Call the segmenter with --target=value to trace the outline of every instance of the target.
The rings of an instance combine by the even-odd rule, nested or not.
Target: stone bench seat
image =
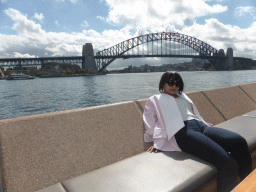
[[[251,112],[250,112],[240,116],[234,118],[230,120],[224,122],[217,125],[216,126],[235,132],[239,134],[245,138],[248,144],[250,151],[253,151],[256,147],[256,110]]]
[[[71,192],[80,192],[84,191],[91,192],[117,192],[121,191],[126,192],[153,192],[160,191],[164,192],[171,191],[191,191],[201,186],[205,183],[212,182],[217,182],[214,180],[217,172],[216,168],[205,162],[188,154],[181,152],[164,152],[154,153],[144,152],[142,153],[124,160],[94,171],[63,182],[64,188]]]
[[[38,191],[39,192],[67,192],[63,187],[61,184],[62,183],[58,183],[56,184],[51,186]]]
[[[239,134],[245,138],[248,144],[251,154],[253,162],[253,169],[256,169],[256,110],[253,111],[240,116],[234,118],[230,120],[224,122],[217,125],[216,126],[235,132]]]
[[[59,184],[39,191],[37,192],[53,192],[57,189],[60,191],[65,188],[69,192],[112,192],[117,192],[121,191],[126,192],[133,191],[133,192],[178,191],[191,191],[196,189],[206,183],[207,183],[207,188],[211,187],[216,188],[216,179],[217,169],[208,163],[203,161],[200,159],[182,152],[164,152],[154,153],[144,152],[142,153],[121,161],[96,170],[63,182],[63,187]]]
[[[144,152],[137,155],[113,164],[68,180],[63,182],[62,184],[65,189],[70,192],[81,192],[85,191],[92,192],[99,192],[103,191],[110,192],[117,192],[121,190],[125,192],[135,191],[136,192],[151,192],[159,191],[163,192],[186,191],[217,191],[217,169],[212,165],[198,158],[183,152],[164,152],[154,153]],[[256,110],[255,110],[219,124],[215,126],[236,132],[243,136],[246,140],[252,153],[252,158],[256,158],[256,154],[254,150],[256,147],[256,117]],[[54,192],[49,187],[44,190],[40,190],[40,192]],[[254,163],[253,167],[256,168],[256,164]],[[241,129],[241,127],[246,127],[246,129]]]

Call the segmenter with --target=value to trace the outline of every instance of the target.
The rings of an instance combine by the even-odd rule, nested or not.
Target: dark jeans
[[[238,166],[238,173],[241,179],[244,179],[252,170],[252,161],[248,146],[246,141],[243,137],[236,133],[223,129],[215,127],[210,127],[206,126],[203,122],[196,120],[190,120],[184,122],[186,126],[176,133],[175,136],[177,143],[181,150],[187,153],[191,154],[200,158],[212,164],[217,167],[219,171],[224,169],[228,169],[232,167],[232,158],[235,160]]]

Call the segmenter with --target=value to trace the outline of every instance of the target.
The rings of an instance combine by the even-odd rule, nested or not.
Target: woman
[[[238,134],[227,130],[215,127],[203,120],[194,104],[187,95],[183,93],[184,84],[180,75],[175,72],[165,72],[162,76],[159,85],[159,90],[161,94],[152,96],[147,100],[143,115],[143,119],[145,127],[145,131],[144,138],[145,142],[153,142],[153,146],[148,149],[149,152],[168,151],[182,151],[198,157],[212,164],[217,167],[220,173],[224,173],[218,181],[218,189],[223,188],[228,179],[223,170],[228,170],[233,169],[234,165],[232,159],[233,158],[236,162],[238,166],[238,173],[241,179],[244,179],[252,170],[252,161],[246,140]],[[234,187],[235,185],[235,177],[233,177]]]

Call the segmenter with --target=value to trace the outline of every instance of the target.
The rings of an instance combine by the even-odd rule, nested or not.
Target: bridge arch
[[[160,33],[155,33],[147,34],[135,37],[132,38],[122,42],[102,51],[97,52],[95,57],[97,66],[98,72],[100,72],[104,69],[116,59],[118,58],[129,58],[129,56],[125,57],[124,56],[124,54],[136,47],[143,44],[156,41],[169,41],[182,44],[192,49],[197,52],[200,56],[204,56],[207,58],[220,57],[220,55],[219,51],[210,45],[194,37],[179,33],[167,32],[162,32]],[[170,56],[174,57],[175,55],[171,54],[167,55],[163,55],[162,53],[158,55],[154,55],[157,57],[165,56]],[[190,56],[188,55],[182,55],[188,57]],[[149,55],[145,55],[146,58]],[[152,42],[152,46],[153,48],[153,44]],[[142,56],[144,55],[139,55]]]

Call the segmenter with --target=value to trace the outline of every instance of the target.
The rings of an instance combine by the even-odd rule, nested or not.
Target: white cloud
[[[83,30],[83,33],[88,36],[91,37],[100,38],[101,36],[101,34],[91,29],[89,30],[85,31],[87,30]]]
[[[44,17],[43,13],[37,14],[39,13],[35,13],[34,16],[34,18],[40,21],[41,23],[42,21],[44,18]]]
[[[182,30],[182,33],[195,37],[207,43],[217,49],[224,49],[225,53],[227,50],[227,48],[232,47],[234,51],[234,56],[239,57],[246,57],[256,59],[255,54],[256,56],[256,36],[255,32],[256,30],[256,22],[253,23],[252,26],[246,29],[241,29],[239,26],[225,25],[216,19],[208,19],[204,25],[196,24],[192,26],[186,28]]]
[[[105,18],[101,16],[97,16],[97,18],[103,21],[107,20]]]
[[[211,1],[222,2],[226,0],[205,0],[203,1],[208,2],[209,1],[210,2]]]
[[[22,54],[17,52],[13,52],[13,56],[16,58],[35,58],[36,56],[35,55],[31,55],[27,53],[26,54]]]
[[[18,11],[14,9],[10,8],[4,11],[4,12],[15,21],[15,23],[12,28],[12,29],[16,31],[20,34],[22,34],[26,36],[30,36],[31,37],[35,35],[41,35],[45,32],[41,29],[41,25],[39,24],[37,24],[33,21],[28,19],[27,16],[22,14]]]
[[[248,6],[244,6],[246,7],[239,6],[241,7],[237,7],[235,11],[234,15],[240,17],[245,16],[247,13],[251,15],[254,15],[254,11],[255,11],[254,7]]]
[[[84,20],[82,24],[80,25],[85,28],[86,28],[90,26],[87,22],[87,21]]]
[[[57,26],[60,26],[59,22],[56,20],[55,23]]]
[[[218,4],[211,6],[207,4],[202,0],[186,0],[172,1],[160,0],[156,1],[150,0],[139,0],[135,1],[125,0],[121,1],[117,0],[106,0],[106,2],[110,7],[110,11],[107,18],[107,22],[111,23],[115,25],[119,24],[132,26],[133,27],[140,26],[145,29],[155,27],[159,27],[170,23],[173,25],[178,25],[183,26],[185,21],[189,20],[193,20],[198,17],[206,16],[206,15],[219,13],[227,11],[227,6],[222,6]]]
[[[82,46],[86,43],[92,43],[95,50],[102,50],[106,48],[116,44],[126,39],[131,37],[128,27],[120,30],[107,30],[102,33],[99,33],[92,29],[84,30],[80,33],[51,32],[47,32],[41,28],[41,25],[36,23],[33,21],[28,19],[27,16],[21,13],[17,10],[9,8],[5,12],[14,22],[12,29],[17,32],[17,35],[4,35],[0,33],[0,57],[30,57],[28,56],[34,57],[35,55],[40,57],[47,56],[58,56],[62,55],[69,56],[78,56],[82,55]],[[54,22],[59,25],[58,21]]]
[[[75,4],[78,0],[67,0]],[[65,0],[56,0],[57,2],[62,1],[60,2],[65,2]]]
[[[79,0],[69,0],[70,2],[75,3]]]

